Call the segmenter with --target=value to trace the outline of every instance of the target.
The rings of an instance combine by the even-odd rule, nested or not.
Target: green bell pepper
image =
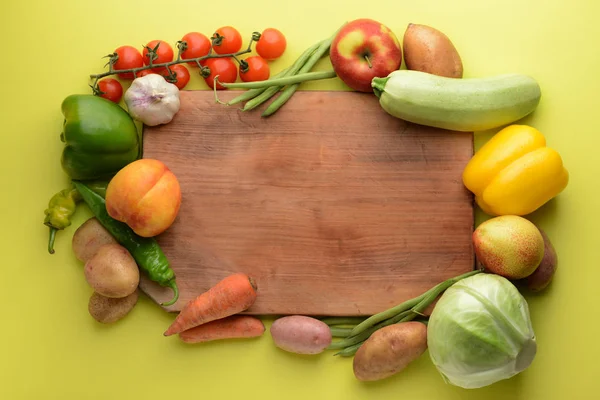
[[[62,112],[65,118],[61,139],[65,144],[61,159],[62,169],[73,179],[80,180],[103,179],[110,178],[126,165],[134,161],[139,157],[140,149],[140,140],[135,123],[129,114],[117,104],[98,96],[92,95],[75,94],[65,98],[61,106]]]

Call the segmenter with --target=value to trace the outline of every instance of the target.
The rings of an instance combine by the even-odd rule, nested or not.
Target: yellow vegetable
[[[564,190],[568,183],[569,175],[558,152],[546,146],[546,139],[537,129],[524,125],[510,125],[497,133],[473,156],[463,171],[463,183],[475,196],[476,201],[483,211],[490,215],[525,215],[533,212]]]

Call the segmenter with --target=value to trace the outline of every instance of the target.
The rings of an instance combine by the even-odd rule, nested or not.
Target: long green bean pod
[[[330,326],[337,325],[351,325],[353,326],[360,323],[366,319],[365,317],[323,317],[325,318],[320,318],[320,321]]]
[[[281,86],[273,86],[266,88],[264,92],[246,103],[243,109],[244,111],[248,111],[253,109],[259,106],[270,99],[274,95],[283,87]],[[297,74],[300,69],[304,66],[307,61],[312,55],[326,40],[324,40],[313,45],[304,51],[298,58],[290,68],[286,75],[289,76]]]
[[[330,330],[333,337],[343,337],[343,338],[347,337],[351,330],[350,328],[344,328],[334,327],[330,327]]]
[[[352,331],[350,336],[355,336],[381,322],[391,318],[399,314],[409,310],[416,305],[427,296],[427,292],[426,292],[416,297],[408,300],[394,307],[374,315],[368,318],[364,321],[356,326]]]
[[[363,341],[369,338],[375,331],[384,327],[390,325],[401,322],[405,318],[411,315],[412,311],[410,309],[396,315],[373,326],[355,335],[351,332],[344,340],[331,344],[327,349],[338,349],[347,347]]]
[[[225,104],[229,105],[233,105],[237,104],[241,102],[247,101],[252,99],[264,92],[268,88],[264,87],[265,88],[261,88],[251,89],[237,96]],[[272,77],[272,79],[281,78],[287,76],[287,73],[290,71],[291,67],[288,67],[278,73]]]
[[[360,342],[353,345],[343,349],[333,355],[338,355],[344,357],[350,357],[354,355],[362,345],[365,342],[363,341]]]
[[[279,97],[270,104],[262,114],[264,118],[273,114],[287,102],[299,87],[299,83],[296,83],[284,89]],[[319,48],[315,51],[298,73],[303,74],[310,71],[314,66],[329,50],[332,42],[338,32],[337,30],[330,38],[323,42]]]
[[[327,349],[343,349],[336,355],[348,356],[352,355],[357,351],[361,344],[365,341],[376,331],[382,328],[393,324],[407,322],[412,320],[419,316],[440,294],[455,283],[465,278],[483,272],[480,270],[475,270],[447,280],[435,286],[420,296],[402,304],[410,302],[413,303],[415,299],[421,299],[410,308],[380,322],[375,325],[364,329],[355,334],[353,333],[358,326],[343,340],[330,344]],[[389,310],[380,314],[388,315]]]
[[[334,70],[329,71],[320,71],[298,74],[272,79],[261,81],[248,82],[230,83],[223,83],[219,82],[219,84],[226,88],[258,89],[276,86],[285,86],[313,80],[329,79],[337,76]]]
[[[378,323],[405,311],[413,309],[419,312],[423,311],[428,305],[432,303],[439,294],[455,283],[463,279],[481,272],[480,270],[474,270],[447,280],[433,287],[421,295],[406,301],[394,307],[372,316],[356,326],[351,333],[351,336],[355,336],[367,329]]]

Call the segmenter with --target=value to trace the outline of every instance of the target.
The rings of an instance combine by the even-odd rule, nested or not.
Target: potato
[[[116,322],[124,317],[133,309],[137,302],[138,298],[138,292],[137,290],[127,296],[122,298],[111,298],[103,296],[95,291],[91,296],[88,305],[88,310],[91,316],[97,321],[101,323],[108,324]]]
[[[105,244],[118,243],[115,239],[94,216],[83,223],[75,232],[72,239],[72,247],[77,259],[85,263],[88,260],[97,252],[99,248]]]
[[[97,252],[86,263],[84,269],[85,279],[95,291],[104,296],[112,298],[119,298],[127,296],[134,292],[139,284],[140,276],[138,267],[134,259],[128,251],[122,246],[118,244],[105,244],[99,248]]]
[[[440,76],[455,78],[462,78],[463,72],[463,66],[461,58],[458,52],[453,44],[445,34],[434,28],[425,25],[413,24],[409,24],[405,32],[403,40],[404,57],[407,69],[421,71]]]
[[[281,349],[290,352],[300,354],[317,354],[323,352],[330,344],[332,340],[331,332],[327,324],[321,321],[311,317],[298,315],[293,315],[280,318],[274,321],[270,329],[271,335],[276,346]]]
[[[356,378],[361,381],[372,381],[384,379],[401,371],[425,352],[427,348],[427,328],[425,324],[415,321],[411,321],[387,326],[376,331],[365,341],[355,354],[353,362],[353,369]]]

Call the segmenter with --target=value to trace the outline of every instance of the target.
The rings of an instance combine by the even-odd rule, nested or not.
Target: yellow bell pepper
[[[475,199],[480,208],[489,215],[525,215],[533,212],[564,190],[568,183],[569,175],[563,164],[561,157],[554,149],[547,147],[545,138],[537,129],[524,125],[510,125],[497,133],[475,153],[463,171],[463,184],[475,195]]]

